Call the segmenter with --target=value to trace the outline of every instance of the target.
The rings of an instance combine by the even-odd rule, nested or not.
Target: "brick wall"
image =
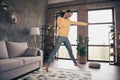
[[[120,65],[120,37],[119,39],[120,31],[120,14],[119,16],[120,12],[120,2],[116,2],[115,7],[115,19],[116,33],[116,51],[117,55],[116,53],[117,59],[117,63],[119,63]]]

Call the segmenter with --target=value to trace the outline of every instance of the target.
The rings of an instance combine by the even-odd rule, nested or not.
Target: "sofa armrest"
[[[39,55],[41,58],[40,68],[42,69],[43,65],[43,50],[39,49],[38,57]]]
[[[38,56],[43,56],[43,51],[40,49],[38,49],[37,57]]]
[[[43,51],[41,49],[37,48],[33,48],[29,47],[29,49],[28,47],[23,56],[27,57],[31,57],[40,56],[41,61],[40,62],[40,66],[42,69],[43,65]]]

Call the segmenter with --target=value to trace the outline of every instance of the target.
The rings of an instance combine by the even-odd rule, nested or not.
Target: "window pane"
[[[88,11],[88,22],[91,23],[99,23],[108,22],[112,22],[112,9],[108,9],[106,10],[100,10]]]
[[[89,45],[109,45],[108,36],[108,32],[109,34],[110,28],[108,26],[112,24],[102,24],[100,25],[89,25],[88,29],[89,35],[88,33],[89,39]]]
[[[69,54],[65,46],[60,46],[60,48],[58,54],[59,58],[70,58],[69,55]],[[71,46],[73,51],[73,54],[75,58],[77,57],[77,53],[76,46]]]
[[[88,51],[89,55],[88,53],[89,60],[101,60],[108,61],[109,59],[109,47],[102,47],[98,46],[100,47],[94,46],[96,47],[92,46],[89,46]]]
[[[77,44],[76,39],[77,41],[77,26],[70,26],[70,30],[68,38],[71,44]],[[73,14],[70,18],[70,20],[75,21],[77,21],[77,12],[73,12]]]
[[[77,40],[76,42],[77,38],[77,26],[70,26],[70,30],[68,38],[71,44],[77,44]]]

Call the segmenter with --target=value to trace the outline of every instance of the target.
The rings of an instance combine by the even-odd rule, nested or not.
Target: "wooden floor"
[[[55,68],[71,69],[77,70],[79,70],[77,69],[88,71],[90,71],[92,76],[92,80],[120,80],[120,66],[110,65],[109,64],[109,63],[100,62],[101,66],[101,68],[100,69],[96,69],[90,68],[88,66],[89,62],[88,62],[85,64],[81,64],[81,68],[79,68],[75,66],[74,65],[72,61],[70,60],[65,60],[59,59],[61,60],[56,60],[51,63],[50,67]]]

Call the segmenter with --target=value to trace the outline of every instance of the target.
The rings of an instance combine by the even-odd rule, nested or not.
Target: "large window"
[[[99,10],[89,10],[88,13],[88,22],[92,24],[88,26],[88,34],[89,38],[88,51],[88,60],[93,60],[104,61],[108,61],[109,59],[109,43],[108,34],[110,30],[111,29],[107,26],[113,25],[113,9],[103,9]]]

